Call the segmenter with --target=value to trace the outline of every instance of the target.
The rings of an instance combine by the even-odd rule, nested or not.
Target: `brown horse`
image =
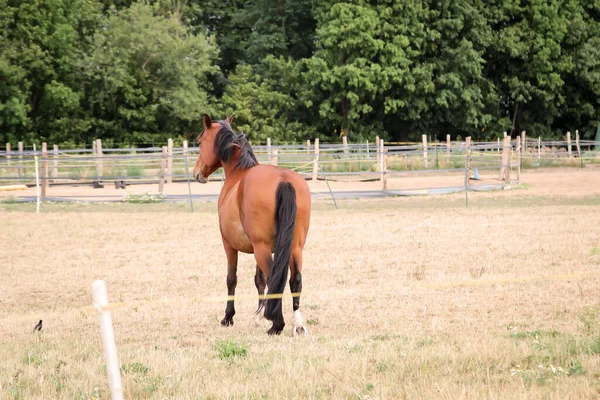
[[[280,334],[285,325],[282,310],[282,294],[284,290],[288,266],[290,270],[290,287],[293,297],[293,336],[308,334],[303,324],[299,306],[302,287],[302,253],[309,227],[311,204],[310,191],[304,179],[294,171],[269,165],[259,165],[250,145],[243,134],[235,134],[231,128],[232,116],[223,121],[213,122],[209,116],[204,115],[205,129],[198,138],[200,150],[193,174],[198,183],[206,183],[210,175],[222,166],[226,177],[218,201],[219,222],[223,245],[227,256],[228,270],[227,277],[228,299],[224,319],[220,322],[224,326],[232,325],[235,312],[233,297],[237,283],[238,252],[253,253],[257,264],[255,282],[259,295],[259,304],[256,314],[260,321],[260,314],[264,309],[264,317],[273,322],[268,335]],[[265,300],[264,291],[268,285],[268,294]]]

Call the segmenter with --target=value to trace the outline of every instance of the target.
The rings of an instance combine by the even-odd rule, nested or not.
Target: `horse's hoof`
[[[273,327],[269,329],[267,333],[268,333],[269,336],[278,335],[280,335],[283,329],[284,328],[277,328]]]
[[[308,331],[306,327],[302,326],[295,326],[292,331],[293,337],[300,336],[308,337]]]
[[[266,327],[269,321],[261,315],[260,316],[256,315],[258,316],[255,316],[254,321],[255,327]]]
[[[232,319],[229,319],[225,318],[221,321],[221,325],[226,327],[228,326],[232,326],[234,324]]]

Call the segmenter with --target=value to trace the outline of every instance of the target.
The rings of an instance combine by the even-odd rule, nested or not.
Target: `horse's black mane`
[[[221,128],[218,132],[214,143],[214,147],[220,160],[224,162],[228,162],[231,161],[235,147],[239,147],[241,151],[240,156],[235,166],[237,168],[244,169],[245,170],[259,164],[253,152],[250,144],[243,133],[238,135],[233,132],[229,122],[227,121],[219,121]]]

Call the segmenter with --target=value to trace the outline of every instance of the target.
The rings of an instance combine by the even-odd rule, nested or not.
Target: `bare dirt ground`
[[[598,398],[600,391],[600,233],[600,170],[567,169],[524,172],[522,189],[469,194],[469,208],[464,207],[464,194],[341,201],[338,212],[326,201],[316,202],[304,258],[302,312],[310,334],[306,339],[290,337],[291,297],[284,298],[284,313],[288,326],[281,337],[266,337],[266,327],[254,327],[253,312],[256,308],[253,256],[240,255],[235,325],[225,329],[219,325],[225,309],[226,269],[214,203],[197,204],[193,215],[184,204],[46,204],[38,216],[31,204],[0,204],[0,399],[110,399],[96,312],[91,307],[90,284],[96,279],[105,279],[111,301],[117,303],[112,313],[127,399],[416,399],[565,399]],[[338,190],[377,190],[378,182],[356,185],[336,183]],[[426,182],[397,178],[398,188],[429,186],[440,177]],[[45,322],[40,335],[31,332],[39,318]],[[218,185],[193,185],[198,190],[218,189]],[[324,190],[321,181],[312,190]]]
[[[600,165],[591,165],[584,169],[574,168],[535,169],[522,171],[521,182],[527,189],[527,195],[570,196],[580,196],[600,193]],[[131,185],[124,189],[115,189],[113,185],[106,184],[103,189],[95,189],[91,186],[51,186],[46,193],[49,198],[67,198],[84,201],[120,200],[129,194],[158,193],[158,184],[146,185]],[[388,181],[388,190],[404,190],[455,187],[464,186],[464,174],[461,172],[452,174],[421,174],[417,175],[409,173],[401,175],[393,175]],[[218,195],[221,188],[221,182],[210,182],[205,185],[192,181],[189,187],[186,183],[172,183],[164,186],[164,194],[168,196],[176,195],[181,196],[188,196],[190,188],[192,195]],[[360,182],[349,182],[330,179],[329,184],[333,191],[377,191],[382,190],[382,183],[378,181]],[[481,180],[477,181],[470,180],[470,184],[475,187],[483,185],[495,185],[502,184],[495,172],[481,173]],[[27,197],[32,198],[36,196],[36,189],[32,187],[25,190],[13,191],[0,191],[0,200],[12,197]],[[328,193],[328,187],[325,181],[320,180],[315,182],[307,181],[313,193]]]

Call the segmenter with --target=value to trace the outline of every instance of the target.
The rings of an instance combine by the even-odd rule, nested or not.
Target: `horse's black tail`
[[[275,243],[274,262],[268,278],[268,295],[282,295],[286,282],[287,273],[290,263],[292,242],[295,224],[297,210],[295,189],[290,182],[280,182],[276,192],[276,234]],[[273,320],[277,315],[281,315],[282,299],[278,296],[271,298],[267,295],[267,299],[264,315],[266,319]]]

